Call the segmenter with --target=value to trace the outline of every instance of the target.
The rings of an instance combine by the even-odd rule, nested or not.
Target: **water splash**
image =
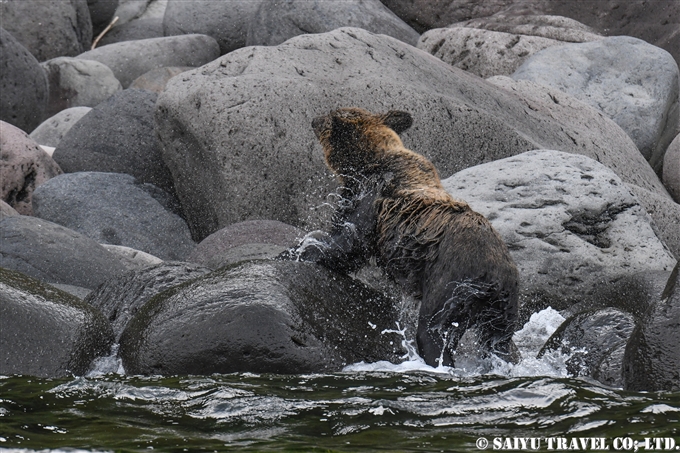
[[[397,364],[385,361],[370,363],[360,362],[346,366],[342,371],[347,373],[366,372],[385,372],[404,373],[420,371],[459,377],[476,377],[486,375],[496,375],[508,377],[534,377],[538,376],[559,377],[567,377],[566,361],[570,357],[558,351],[552,351],[543,355],[540,359],[535,357],[548,339],[565,319],[555,309],[549,308],[533,315],[523,328],[514,334],[513,339],[523,357],[518,364],[508,363],[495,356],[480,358],[473,338],[466,334],[461,341],[455,367],[440,366],[434,367],[427,365],[417,352],[414,340],[408,332],[407,328],[402,328],[398,323],[396,329],[387,329],[382,332],[396,334],[402,338],[401,343],[405,351],[404,362]]]

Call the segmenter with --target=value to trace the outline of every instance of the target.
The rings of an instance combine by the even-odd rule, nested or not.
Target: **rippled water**
[[[325,375],[258,375],[246,373],[197,377],[139,377],[108,373],[115,364],[101,362],[90,376],[67,379],[40,379],[24,377],[0,377],[0,447],[14,451],[205,451],[423,451],[475,451],[480,436],[492,443],[519,437],[543,437],[542,450],[547,448],[546,438],[603,437],[613,451],[615,439],[673,438],[680,446],[680,394],[626,392],[582,379],[566,378],[563,357],[553,356],[539,360],[527,359],[515,366],[493,361],[462,360],[458,368],[429,368],[414,355],[401,364],[353,364],[340,373]],[[548,310],[537,317],[515,338],[525,356],[538,347],[560,321],[559,315]]]

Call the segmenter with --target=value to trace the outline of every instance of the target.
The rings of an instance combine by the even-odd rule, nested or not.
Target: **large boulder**
[[[34,56],[6,30],[0,27],[0,93],[0,120],[5,121],[27,132],[32,130],[45,119],[48,97],[48,84],[46,74]],[[5,4],[0,2],[0,7]]]
[[[377,112],[395,108],[411,112],[415,119],[414,126],[404,134],[405,145],[431,159],[443,177],[468,167],[542,147],[587,155],[605,162],[625,181],[665,194],[662,184],[631,141],[619,127],[588,106],[557,105],[546,93],[540,103],[482,80],[395,39],[354,28],[342,28],[329,33],[298,36],[278,46],[241,48],[201,68],[174,77],[158,98],[156,114],[157,133],[194,238],[199,240],[227,225],[249,219],[272,219],[308,229],[316,227],[327,210],[319,209],[334,186],[324,164],[321,149],[311,127],[312,118],[339,106],[360,106]],[[554,106],[546,114],[539,109],[548,102]]]
[[[676,266],[668,281],[666,288],[635,329],[627,346],[624,359],[624,389],[640,391],[671,391],[676,392],[680,390],[680,350],[678,346],[680,342],[680,264]]]
[[[0,17],[2,17],[2,27],[6,29],[34,55],[39,62],[62,56],[74,56],[88,49],[92,41],[92,24],[86,0],[45,1],[41,0],[10,0],[0,2]]]
[[[71,295],[20,273],[0,268],[0,375],[20,374],[51,378],[85,374],[96,357],[108,354],[113,341],[113,333],[110,325],[100,312]]]
[[[153,69],[168,66],[187,66],[196,67],[201,66],[215,59],[220,55],[218,43],[212,38],[206,35],[193,34],[187,35],[144,39],[133,41],[120,42],[96,48],[80,54],[76,57],[87,60],[94,60],[104,64],[111,69],[124,88],[128,87],[136,78]]]
[[[487,216],[506,242],[520,271],[520,300],[522,320],[533,313],[550,306],[557,310],[564,310],[580,303],[590,307],[606,305],[616,287],[630,283],[635,288],[640,276],[660,271],[670,271],[676,261],[655,234],[649,218],[629,189],[615,173],[590,158],[556,151],[535,151],[466,169],[443,181],[445,189],[454,197],[468,202],[473,209]],[[642,305],[637,311],[644,312],[648,306]]]
[[[92,172],[66,173],[42,185],[34,195],[34,215],[38,217],[64,226],[102,243],[127,246],[153,255],[165,260],[182,260],[192,251],[195,245],[191,238],[187,225],[180,217],[167,210],[154,196],[153,187],[150,192],[145,185],[137,182],[134,177],[124,174]]]
[[[32,215],[32,196],[37,186],[62,173],[58,164],[34,141],[22,130],[0,120],[0,199],[6,202],[20,213],[26,215]]]
[[[83,117],[93,109],[90,107],[72,107],[61,111],[53,116],[44,121],[29,134],[30,138],[34,140],[38,144],[55,148],[57,147],[67,132]]]
[[[667,196],[663,196],[658,194],[634,185],[628,185],[629,189],[638,200],[640,204],[650,216],[653,221],[652,225],[657,235],[668,248],[672,254],[676,259],[680,259],[680,205]]]
[[[336,2],[321,0],[291,0],[284,2],[276,0],[263,0],[251,21],[248,30],[246,45],[278,45],[291,38],[302,34],[327,32],[342,27],[357,27],[376,33],[388,35],[412,45],[418,42],[419,34],[377,0],[347,0]]]
[[[78,121],[77,125],[71,128],[59,143],[52,156],[66,173],[89,171],[120,173],[125,173],[133,176],[142,183],[151,183],[171,194],[175,192],[172,177],[163,159],[154,130],[154,114],[157,94],[146,90],[128,89],[117,93],[105,102],[100,104]]]
[[[510,75],[521,66],[523,62],[533,54],[546,48],[563,44],[565,42],[557,38],[549,38],[542,36],[530,35],[530,29],[526,33],[518,32],[513,33],[484,29],[474,28],[467,26],[453,26],[446,28],[440,28],[427,31],[420,37],[417,47],[430,53],[448,64],[473,73],[484,78],[497,75]],[[594,39],[602,39],[599,35],[592,34],[587,38]],[[574,39],[573,35],[568,35],[567,39]],[[552,36],[560,36],[557,32]]]
[[[285,250],[294,247],[305,234],[303,230],[278,221],[266,220],[251,220],[230,225],[217,231],[201,241],[187,258],[187,261],[198,263],[215,269],[224,265],[234,263],[245,258],[251,259],[262,258],[273,258]]]
[[[516,80],[529,80],[559,89],[596,108],[600,109],[626,131],[655,171],[660,174],[666,149],[676,134],[680,123],[679,89],[679,74],[678,65],[669,53],[636,38],[621,36],[585,43],[576,43],[544,49],[531,57],[510,76]]]
[[[117,343],[128,323],[145,304],[153,297],[166,290],[209,273],[210,269],[193,264],[178,262],[164,262],[146,268],[126,273],[107,281],[86,297],[85,302],[100,310],[111,324]]]
[[[623,386],[623,365],[626,346],[636,325],[634,315],[615,308],[606,308],[598,310],[592,310],[579,313],[565,321],[560,326],[548,340],[537,356],[541,357],[549,351],[558,351],[567,356],[566,365],[567,370],[572,377],[584,376],[593,378],[606,385],[619,388]]]
[[[92,239],[60,225],[38,218],[26,216],[8,216],[0,219],[0,260],[2,267],[20,272],[47,283],[57,283],[92,289],[97,287],[105,281],[127,270],[117,258]]]
[[[129,88],[132,89],[141,89],[158,93],[164,90],[169,80],[173,77],[192,68],[188,67],[164,67],[160,68],[154,69],[140,76],[132,82]]]
[[[230,2],[207,0],[194,0],[189,2],[182,0],[168,0],[163,22],[163,28],[165,36],[180,35],[188,33],[195,33],[207,35],[213,37],[219,45],[221,55],[245,46],[250,22],[258,9],[261,0]]]
[[[382,332],[387,329],[395,329],[398,318],[396,301],[367,287],[358,281],[311,263],[284,261],[252,261],[225,268],[160,294],[147,303],[130,322],[122,335],[119,352],[127,373],[172,375],[244,372],[305,373],[337,371],[346,365],[360,361],[396,360],[402,354],[399,335]]]
[[[121,42],[164,37],[163,28],[163,19],[162,17],[150,19],[136,19],[126,23],[111,28],[101,39],[98,43],[98,46],[104,46]]]
[[[104,101],[123,88],[109,67],[99,62],[68,57],[59,57],[42,63],[49,82],[49,98],[47,110],[47,115],[52,116],[65,109],[78,106],[93,107]]]

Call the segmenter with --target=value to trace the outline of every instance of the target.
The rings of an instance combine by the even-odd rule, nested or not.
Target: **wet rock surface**
[[[175,288],[156,297],[146,304],[129,324],[121,339],[120,355],[127,372],[143,374],[203,374],[247,371],[259,373],[269,372],[293,374],[339,370],[345,365],[359,361],[396,360],[402,354],[399,335],[380,332],[396,328],[397,314],[394,301],[354,280],[309,263],[274,261],[252,261],[225,268]]]
[[[20,374],[44,377],[63,377],[83,374],[88,371],[90,364],[96,357],[107,354],[113,342],[113,334],[110,326],[100,312],[73,296],[20,273],[0,268],[0,375]]]

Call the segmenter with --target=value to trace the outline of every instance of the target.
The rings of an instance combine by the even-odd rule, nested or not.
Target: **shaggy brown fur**
[[[511,337],[517,314],[517,271],[505,245],[486,218],[471,210],[467,204],[453,199],[443,188],[435,167],[423,156],[405,148],[398,134],[411,127],[412,117],[406,112],[392,111],[380,116],[358,108],[343,108],[314,120],[312,126],[323,148],[326,163],[343,185],[343,195],[349,200],[336,213],[332,234],[315,234],[312,241],[303,242],[293,253],[293,257],[314,261],[342,272],[354,272],[372,256],[405,290],[422,299],[417,336],[419,351],[428,364],[435,365],[441,360],[451,366],[458,341],[468,327],[477,327],[483,348],[508,358],[512,351]]]

